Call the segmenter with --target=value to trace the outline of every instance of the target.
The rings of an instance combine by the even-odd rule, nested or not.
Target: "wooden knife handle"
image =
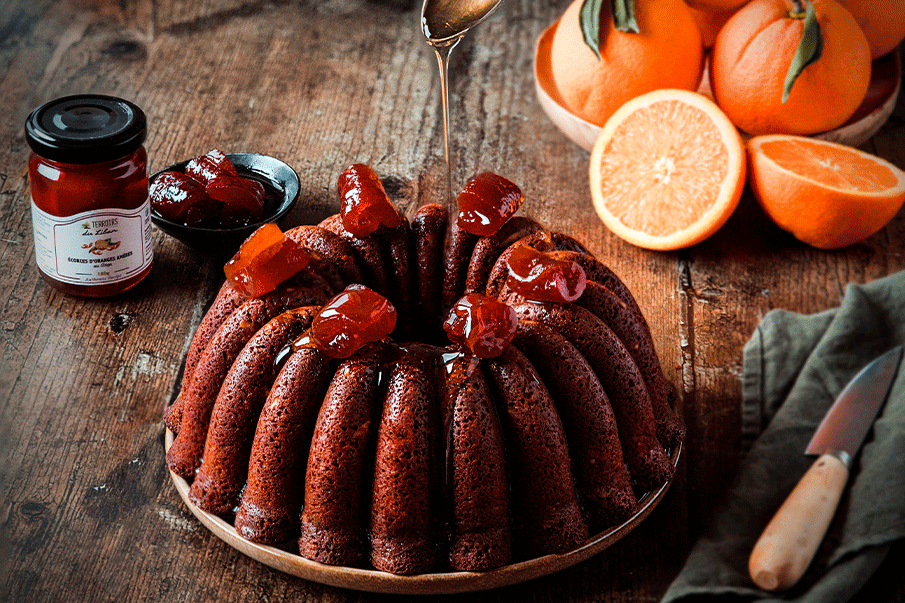
[[[797,583],[811,562],[823,538],[834,515],[848,476],[848,454],[842,453],[826,453],[819,457],[802,478],[774,516],[755,545],[749,561],[749,572],[755,584],[761,588],[770,591],[787,589]]]

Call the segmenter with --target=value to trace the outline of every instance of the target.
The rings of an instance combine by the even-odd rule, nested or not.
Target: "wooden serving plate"
[[[865,98],[860,106],[846,123],[836,129],[812,135],[812,137],[857,147],[875,135],[889,118],[894,110],[901,85],[901,67],[898,49],[872,62],[871,81]],[[589,152],[592,148],[602,128],[577,116],[564,107],[552,81],[550,63],[551,44],[559,21],[556,21],[543,32],[537,41],[534,65],[535,90],[541,107],[557,128],[573,142]],[[698,92],[712,99],[706,68]],[[743,139],[751,137],[742,132]]]
[[[183,479],[170,471],[171,478],[180,496],[194,516],[215,535],[240,552],[268,566],[288,574],[318,583],[361,591],[392,594],[435,595],[480,591],[515,584],[554,573],[586,560],[613,545],[639,525],[661,501],[671,484],[672,478],[657,490],[644,496],[639,511],[626,522],[593,536],[581,546],[565,554],[549,555],[512,564],[485,572],[446,572],[407,576],[400,576],[372,569],[332,566],[309,560],[290,550],[250,542],[239,536],[232,524],[222,518],[199,509],[188,500],[189,484]],[[681,445],[671,452],[671,463],[678,466],[682,449]],[[167,429],[165,439],[166,450],[172,445],[174,435]]]

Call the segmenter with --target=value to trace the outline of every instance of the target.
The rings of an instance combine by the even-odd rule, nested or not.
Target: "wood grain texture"
[[[0,600],[19,601],[264,601],[287,600],[357,602],[392,599],[319,585],[276,572],[227,547],[191,516],[170,484],[164,465],[162,411],[178,390],[188,339],[222,281],[221,266],[155,231],[155,265],[150,277],[135,290],[107,300],[83,300],[58,294],[39,278],[33,254],[23,122],[34,106],[61,95],[87,91],[128,97],[146,110],[150,125],[147,146],[152,171],[216,148],[227,152],[258,151],[283,159],[299,172],[303,192],[283,227],[316,222],[339,209],[334,189],[338,172],[353,162],[367,162],[384,178],[391,195],[411,213],[419,204],[443,199],[445,178],[436,61],[417,28],[420,4],[412,0],[199,0],[89,0],[8,0],[0,4],[0,317]],[[535,97],[530,65],[536,37],[566,8],[563,0],[508,1],[453,51],[451,93],[455,184],[479,171],[492,169],[520,184],[527,195],[523,213],[554,229],[572,233],[627,282],[648,319],[666,376],[678,386],[689,438],[676,480],[656,511],[621,542],[585,563],[531,583],[448,599],[479,602],[657,601],[680,569],[688,550],[733,478],[742,454],[739,405],[742,347],[760,319],[773,307],[812,313],[838,305],[846,282],[866,282],[905,268],[905,211],[868,241],[833,252],[810,250],[771,224],[748,191],[728,225],[705,243],[681,252],[653,253],[634,248],[609,233],[594,214],[586,177],[588,154],[570,142],[547,121]],[[905,100],[901,99],[888,125],[863,147],[905,168]],[[905,601],[905,582],[890,560],[855,601]]]

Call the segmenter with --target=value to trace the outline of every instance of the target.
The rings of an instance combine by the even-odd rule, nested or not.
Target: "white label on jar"
[[[32,198],[31,205],[36,261],[41,271],[52,278],[68,284],[93,285],[110,284],[120,282],[138,274],[151,264],[153,256],[152,227],[149,198],[141,207],[134,209],[105,208],[64,217],[53,216],[39,209]]]

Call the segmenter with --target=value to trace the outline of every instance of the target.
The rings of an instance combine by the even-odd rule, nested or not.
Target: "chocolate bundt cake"
[[[252,236],[226,268],[228,277],[190,342],[180,395],[166,411],[165,422],[176,438],[167,452],[168,468],[191,483],[188,499],[204,511],[233,516],[236,532],[246,539],[267,544],[297,543],[299,555],[325,564],[367,567],[403,575],[452,570],[485,571],[519,560],[573,550],[592,534],[630,519],[639,509],[639,496],[666,483],[674,471],[668,452],[681,443],[685,431],[676,413],[676,391],[662,373],[645,318],[625,284],[578,242],[515,213],[523,200],[518,186],[492,173],[478,174],[461,192],[456,216],[440,205],[425,205],[409,219],[391,205],[377,176],[366,166],[354,165],[341,174],[338,185],[343,211],[315,226],[294,227],[266,244]],[[268,273],[270,261],[291,267],[271,291],[248,286]]]

